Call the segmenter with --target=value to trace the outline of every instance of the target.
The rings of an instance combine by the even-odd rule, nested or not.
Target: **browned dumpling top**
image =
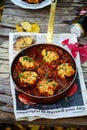
[[[56,52],[52,51],[49,51],[45,49],[43,49],[41,53],[43,57],[43,60],[46,62],[50,63],[54,60],[56,60],[60,57],[59,56]]]
[[[25,84],[34,85],[37,80],[38,76],[38,74],[36,72],[32,71],[23,71],[25,72],[21,72],[19,75],[20,82]]]
[[[69,77],[75,74],[75,70],[73,68],[70,64],[71,63],[64,63],[60,65],[57,67],[57,72],[59,77],[63,79],[67,77]]]
[[[24,69],[28,70],[26,69],[33,68],[33,69],[38,66],[38,64],[35,60],[30,57],[26,56],[23,56],[19,58],[19,61],[24,68]]]
[[[48,79],[44,79],[40,81],[37,86],[38,89],[40,94],[47,96],[51,96],[55,93],[56,87],[57,89],[58,83],[54,80]]]

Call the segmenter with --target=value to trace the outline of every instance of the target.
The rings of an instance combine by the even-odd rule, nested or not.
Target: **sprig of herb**
[[[24,75],[20,73],[19,76],[20,77],[22,77]]]
[[[23,60],[29,61],[29,62],[33,61],[33,59],[27,56],[25,56],[24,55]]]

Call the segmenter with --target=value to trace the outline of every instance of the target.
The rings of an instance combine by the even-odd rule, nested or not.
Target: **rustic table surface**
[[[38,22],[41,28],[41,32],[46,33],[48,24],[50,9],[50,5],[44,8],[35,10],[28,9],[24,9],[15,5],[9,0],[5,0],[4,7],[4,9],[1,22],[0,25],[0,122],[13,123],[19,123],[17,122],[28,124],[36,124],[43,125],[54,126],[81,127],[87,127],[87,116],[81,117],[72,118],[64,119],[57,119],[53,120],[43,119],[39,119],[31,122],[23,121],[16,121],[14,116],[13,109],[13,104],[11,92],[10,88],[9,75],[9,55],[8,51],[9,47],[9,32],[14,32],[16,23],[18,23],[21,21],[26,20],[32,22]],[[55,20],[54,31],[54,33],[65,33],[70,32],[70,24],[71,24],[73,20],[77,18],[79,13],[79,10],[87,4],[87,0],[59,0],[58,4],[57,4]],[[83,64],[82,67],[84,77],[86,85],[87,87],[87,64]],[[81,43],[86,43],[87,41],[87,36],[83,37],[85,38],[80,38],[79,41]]]

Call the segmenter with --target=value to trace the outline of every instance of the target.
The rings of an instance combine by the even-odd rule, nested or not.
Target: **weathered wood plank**
[[[9,48],[9,41],[7,41],[4,39],[5,40],[0,43],[0,47],[4,49],[7,49]],[[9,50],[7,50],[7,51],[8,51]]]
[[[0,123],[1,121],[7,123],[5,122],[10,123],[15,120],[13,119],[15,118],[13,114],[11,113],[10,113],[0,110]]]
[[[11,27],[15,28],[15,24],[18,23],[19,23],[24,20],[26,20],[32,22],[38,22],[40,25],[42,29],[42,32],[44,32],[43,28],[42,28],[45,24],[46,26],[45,30],[47,27],[48,21],[50,10],[50,6],[46,7],[45,6],[45,11],[43,7],[43,9],[36,10],[38,11],[34,10],[24,9],[20,8],[17,6],[11,3],[9,4],[8,5],[9,1],[4,1],[6,2],[5,7],[5,9],[3,13],[1,24],[2,25],[9,27]],[[76,1],[72,2],[74,1],[59,1],[57,6],[56,11],[55,21],[56,27],[54,28],[57,28],[58,23],[62,23],[61,24],[65,21],[68,20],[68,21],[72,20],[71,21],[76,18],[77,10],[78,7],[81,6],[79,7],[83,6],[83,3]],[[15,8],[12,11],[12,9],[14,5]],[[63,29],[62,33],[64,31],[64,27]]]
[[[3,84],[1,85],[0,86],[0,94],[5,94],[11,96],[12,96],[10,86],[9,84],[5,85]]]
[[[0,78],[6,79],[9,78],[9,74],[5,72],[0,72],[1,74],[0,73]]]
[[[10,96],[5,95],[1,94],[0,95],[0,102],[4,101],[2,102],[5,103],[9,105],[12,105],[13,104],[12,97]]]
[[[13,114],[13,106],[12,108],[10,104],[10,106],[6,105],[2,106],[0,106],[0,110],[7,112],[11,112],[10,113],[12,112]]]

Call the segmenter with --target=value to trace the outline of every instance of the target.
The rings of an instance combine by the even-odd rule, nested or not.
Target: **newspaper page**
[[[84,80],[81,66],[80,61],[79,52],[78,52],[76,57],[75,60],[77,67],[77,76],[74,84],[71,90],[67,95],[66,97],[62,99],[57,101],[57,102],[50,104],[45,104],[31,103],[25,104],[18,99],[18,93],[16,89],[15,88],[15,83],[14,85],[11,75],[10,78],[10,82],[13,99],[14,113],[16,119],[19,120],[25,119],[31,121],[40,118],[54,119],[61,118],[66,118],[71,117],[82,116],[87,115],[87,93],[85,84]],[[10,67],[11,69],[11,64],[14,58],[14,57],[20,52],[14,49],[14,45],[19,37],[29,36],[34,38],[35,40],[35,44],[42,43],[46,43],[46,34],[44,33],[38,33],[40,34],[34,33],[10,33],[9,36],[9,53]],[[69,33],[64,33],[66,34],[54,34],[53,39],[53,43],[64,48],[65,49],[70,53],[71,53],[67,46],[64,46],[61,44],[63,40],[68,39],[71,44],[73,44],[77,42],[77,40],[75,36]]]

